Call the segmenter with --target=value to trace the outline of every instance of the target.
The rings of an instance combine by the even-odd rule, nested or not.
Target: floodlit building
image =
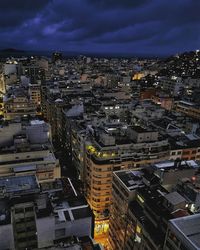
[[[85,158],[85,181],[84,179],[86,196],[89,203],[93,209],[97,220],[101,220],[109,217],[109,210],[111,203],[111,189],[112,175],[113,171],[124,169],[129,169],[135,167],[137,168],[145,164],[156,162],[167,159],[169,150],[169,145],[167,140],[159,137],[158,140],[158,132],[148,131],[140,127],[123,128],[120,124],[118,126],[110,124],[104,126],[104,128],[94,129],[95,136],[90,140],[86,140],[85,145],[86,145]]]

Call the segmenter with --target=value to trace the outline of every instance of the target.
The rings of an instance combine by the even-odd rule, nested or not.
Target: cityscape
[[[190,0],[175,0],[173,9],[169,1],[147,0],[136,1],[122,0],[27,1],[3,0],[0,21],[2,40],[0,44],[0,250],[200,250],[200,49],[200,37],[193,31],[194,27],[200,27],[200,21],[195,17],[200,3]],[[3,19],[6,12],[10,19],[6,24]],[[181,1],[180,10],[176,10]]]

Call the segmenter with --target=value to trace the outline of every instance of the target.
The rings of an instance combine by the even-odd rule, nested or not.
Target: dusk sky
[[[14,48],[28,50],[48,50],[73,51],[95,53],[114,53],[137,54],[172,54],[183,51],[199,49],[200,45],[200,0],[56,0],[52,1],[44,0],[1,0],[0,14],[1,36],[0,48]]]

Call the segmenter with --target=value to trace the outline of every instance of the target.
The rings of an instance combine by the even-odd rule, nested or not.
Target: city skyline
[[[200,2],[191,0],[175,0],[172,5],[167,1],[150,0],[136,1],[96,1],[86,0],[64,1],[45,1],[36,2],[26,1],[2,1],[1,6],[1,45],[0,49],[11,48],[26,50],[54,50],[85,53],[99,53],[139,55],[169,55],[180,52],[198,49],[200,39],[197,31],[200,24],[199,16],[197,12],[200,6]]]
[[[192,0],[39,0],[35,1],[25,0],[2,0],[0,14],[0,32],[1,36],[0,51],[0,249],[19,250],[73,250],[200,250],[200,76],[200,36],[198,32],[200,25],[199,9],[200,1]]]

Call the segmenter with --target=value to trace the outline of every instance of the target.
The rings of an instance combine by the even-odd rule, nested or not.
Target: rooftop
[[[170,221],[170,226],[174,232],[175,230],[176,232],[177,237],[181,239],[184,244],[189,248],[187,249],[194,249],[199,250],[200,248],[200,214],[194,214],[196,215],[192,215],[184,217],[178,218],[171,220]]]
[[[173,192],[172,192],[168,194],[165,195],[165,197],[168,201],[169,202],[173,205],[179,204],[180,203],[185,202],[185,201],[184,197],[180,195],[180,194],[175,191]]]
[[[142,177],[143,173],[140,171],[132,170],[134,171],[130,170],[125,170],[121,171],[118,171],[114,172],[116,176],[120,179],[127,188],[131,190],[138,188],[138,186],[143,186]]]
[[[35,176],[33,175],[28,175],[30,176],[26,176],[8,177],[0,178],[0,195],[5,197],[5,196],[9,195],[13,195],[16,193],[37,193],[39,190],[39,185]]]
[[[199,168],[199,164],[195,161],[194,160],[182,161],[172,161],[168,160],[170,161],[166,161],[154,164],[153,167],[157,170],[167,171],[171,169],[192,169]]]
[[[140,126],[131,126],[132,129],[138,133],[142,133],[149,132],[148,130]]]
[[[42,120],[34,120],[30,121],[30,124],[33,125],[39,125],[44,124],[46,123]]]

